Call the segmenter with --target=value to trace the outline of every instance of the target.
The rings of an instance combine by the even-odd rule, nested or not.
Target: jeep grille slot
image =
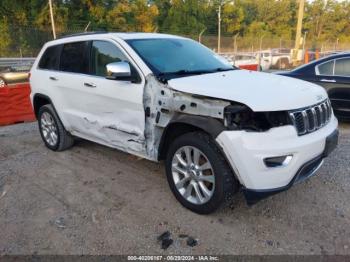
[[[330,119],[332,114],[332,110],[331,105],[329,99],[328,99],[320,103],[303,109],[292,111],[289,112],[292,122],[295,127],[297,131],[299,136],[307,134],[316,131],[324,126],[328,123]]]

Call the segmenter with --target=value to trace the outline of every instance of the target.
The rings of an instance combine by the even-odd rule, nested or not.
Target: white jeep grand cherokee
[[[235,69],[206,47],[192,40],[171,35],[136,33],[92,33],[72,36],[49,42],[44,46],[32,68],[30,78],[32,103],[39,123],[40,134],[47,147],[55,151],[62,151],[72,146],[76,137],[87,139],[154,161],[165,160],[166,175],[171,189],[179,202],[184,206],[197,213],[210,213],[241,188],[249,205],[265,197],[287,189],[294,184],[311,176],[321,166],[323,159],[335,148],[338,139],[337,120],[333,114],[327,94],[322,88],[313,84],[277,75]]]

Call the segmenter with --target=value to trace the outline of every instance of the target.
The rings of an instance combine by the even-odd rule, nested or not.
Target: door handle
[[[84,83],[84,86],[92,88],[95,88],[97,86],[95,84],[91,83]]]
[[[336,80],[332,79],[322,79],[319,81],[323,82],[336,83]]]
[[[51,76],[50,76],[49,79],[55,81],[59,80],[55,77]]]

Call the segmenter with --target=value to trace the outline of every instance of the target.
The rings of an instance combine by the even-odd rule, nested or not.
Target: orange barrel
[[[309,63],[309,53],[306,49],[304,57],[304,62],[305,64]]]
[[[316,60],[320,58],[320,54],[319,50],[316,50],[315,54],[315,58]]]

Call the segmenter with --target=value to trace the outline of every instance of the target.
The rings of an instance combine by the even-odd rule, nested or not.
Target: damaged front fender
[[[146,83],[144,91],[144,97],[143,101],[146,114],[145,134],[146,142],[146,153],[149,158],[157,160],[160,153],[160,149],[164,139],[165,130],[168,132],[173,123],[180,123],[189,125],[206,131],[215,137],[226,128],[223,126],[224,110],[230,103],[226,101],[198,96],[194,96],[190,94],[173,90],[168,84],[159,82],[153,75],[146,76]]]

